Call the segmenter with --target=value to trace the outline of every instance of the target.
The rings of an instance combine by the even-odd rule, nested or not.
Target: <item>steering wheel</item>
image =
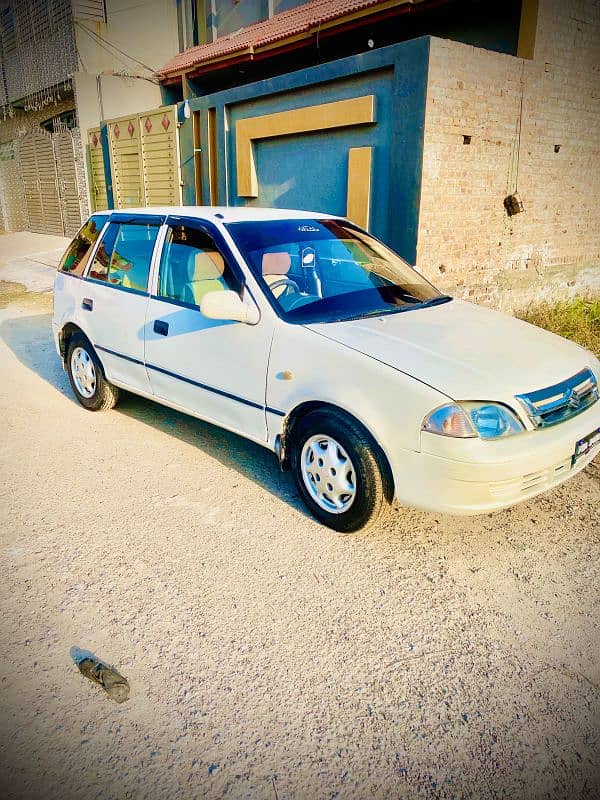
[[[275,281],[269,285],[269,289],[272,291],[277,288],[283,286],[293,289],[297,293],[301,293],[298,284],[294,281],[288,278],[282,278]]]

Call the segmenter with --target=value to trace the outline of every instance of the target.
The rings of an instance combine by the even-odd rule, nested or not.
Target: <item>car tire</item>
[[[300,419],[292,431],[290,448],[291,466],[300,492],[308,508],[319,521],[338,532],[350,533],[369,527],[382,520],[391,507],[393,496],[393,482],[387,461],[381,449],[363,425],[346,413],[336,409],[319,409]]]
[[[119,389],[106,380],[102,366],[93,347],[83,334],[75,334],[70,338],[67,350],[66,365],[72,389],[77,399],[83,407],[91,411],[103,411],[111,409],[117,404],[119,396]]]

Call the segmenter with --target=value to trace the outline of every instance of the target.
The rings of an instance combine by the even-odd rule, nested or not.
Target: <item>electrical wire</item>
[[[84,26],[83,26],[78,23],[76,23],[92,40],[95,44],[101,47],[112,59],[116,59],[126,70],[128,67],[127,63],[117,56],[100,42],[97,41],[92,34],[92,32]]]
[[[133,10],[148,7],[143,2],[136,5],[128,6],[124,8],[111,8],[110,13],[111,17],[113,16]]]
[[[518,186],[519,166],[520,160],[521,138],[523,110],[524,88],[524,80],[525,58],[522,62],[521,79],[521,90],[520,107],[518,131],[517,148],[517,157],[515,179],[515,193],[518,193]]]
[[[131,62],[137,63],[145,69],[152,71],[151,68],[126,53],[118,48],[107,40],[87,28],[79,23],[77,23],[81,29],[85,31],[88,36],[100,47],[113,58],[123,65],[123,67],[128,68],[128,64],[123,60],[123,56]]]
[[[148,65],[126,52],[122,50],[116,45],[100,35],[93,32],[93,35],[97,37],[100,41],[109,46],[119,53],[132,61],[142,67],[153,73],[156,71],[154,68]]]
[[[522,63],[520,87],[519,112],[515,124],[515,132],[508,164],[506,188],[507,194],[517,193],[518,189],[518,179],[520,156],[524,93],[524,79],[525,59]]]
[[[75,23],[82,29],[86,31],[86,33],[96,39],[101,46],[110,47],[123,56],[153,73],[157,70],[151,67],[128,53],[122,50],[116,45],[105,38],[87,28],[78,21]]]
[[[75,44],[75,49],[78,62],[81,66],[82,70],[84,73],[88,73],[85,63],[81,55],[81,53],[78,47],[77,43],[76,36],[74,36]]]
[[[106,40],[97,39],[93,33],[84,26],[80,26],[82,30],[92,38],[92,41],[105,51],[112,59],[116,59],[123,67],[125,72],[131,77],[147,81],[155,85],[160,85],[159,81],[153,77],[142,75],[133,75],[129,73],[130,67],[121,57],[109,49],[104,43]],[[136,62],[141,64],[145,69],[151,69],[140,62]],[[123,54],[128,58],[130,58],[127,54]],[[136,61],[136,59],[131,58],[131,60]]]

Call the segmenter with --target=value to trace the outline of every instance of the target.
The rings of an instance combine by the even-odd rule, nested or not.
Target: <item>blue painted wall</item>
[[[389,169],[391,138],[393,71],[389,68],[361,74],[331,84],[319,85],[232,106],[229,116],[228,170],[230,177],[230,205],[273,206],[284,208],[306,208],[344,216],[346,212],[348,149],[354,147],[373,146],[373,185],[377,187],[372,198],[371,231],[385,239],[388,233],[387,214],[389,195]],[[374,94],[376,123],[258,141],[254,146],[256,168],[259,179],[259,196],[255,199],[238,198],[235,168],[235,123],[239,119],[347,99]]]
[[[416,251],[423,151],[423,135],[429,54],[429,38],[425,37],[251,84],[189,100],[190,110],[199,113],[202,153],[202,198],[195,197],[192,120],[184,120],[179,133],[185,204],[209,203],[208,169],[208,110],[214,109],[217,123],[218,203],[233,205],[272,205],[285,208],[298,207],[344,215],[346,208],[347,163],[349,147],[373,146],[373,157],[370,229],[414,264]],[[374,93],[376,99],[376,124],[262,140],[255,144],[255,157],[260,190],[257,200],[238,197],[235,173],[235,120],[243,118]]]
[[[108,209],[114,209],[114,195],[112,183],[112,172],[109,152],[108,127],[106,123],[102,122],[101,125],[100,135],[103,157],[103,163],[107,196],[107,205]]]

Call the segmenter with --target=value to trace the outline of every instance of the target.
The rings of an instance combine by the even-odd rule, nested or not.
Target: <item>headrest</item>
[[[216,251],[203,251],[194,255],[192,265],[193,265],[191,281],[195,281],[220,279],[224,275],[225,265],[222,256]]]
[[[262,261],[262,275],[286,275],[290,269],[291,263],[291,255],[287,252],[268,252],[263,254]]]

